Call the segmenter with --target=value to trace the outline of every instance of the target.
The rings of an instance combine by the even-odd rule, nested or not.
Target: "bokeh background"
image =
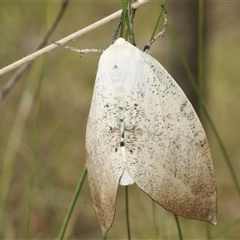
[[[5,205],[0,206],[2,213],[0,217],[0,239],[55,239],[58,235],[71,200],[85,164],[85,130],[97,67],[100,54],[88,54],[81,58],[78,54],[59,47],[34,61],[30,69],[25,73],[0,105],[0,181],[3,177],[2,169],[10,154],[12,160],[8,168],[11,182],[2,182],[0,186],[8,191]],[[204,94],[208,109],[226,148],[239,181],[240,161],[240,110],[239,106],[240,92],[240,17],[239,13],[240,1],[204,1]],[[55,18],[61,5],[61,1],[5,1],[0,3],[0,68],[5,66],[31,53]],[[207,121],[203,115],[202,120],[206,130],[211,149],[218,190],[218,226],[179,217],[184,239],[202,239],[211,236],[215,239],[240,239],[240,198],[222,153]],[[152,200],[134,185],[129,188],[130,224],[133,239],[171,239],[178,238],[177,228],[173,215],[157,205],[153,205]],[[166,6],[168,11],[168,22],[185,54],[194,76],[197,77],[198,65],[197,39],[198,29],[198,1],[168,1]],[[54,40],[58,40],[112,13],[121,8],[121,1],[71,1],[60,23],[50,39],[49,44]],[[65,239],[102,239],[90,196],[87,179],[84,184],[66,232]],[[184,69],[170,31],[167,30],[165,37],[158,40],[151,49],[151,53],[170,73],[183,88],[197,110],[199,111],[196,96],[190,86],[190,82]],[[160,10],[160,1],[152,1],[137,10],[134,24],[137,45],[141,50],[149,40]],[[110,45],[112,36],[117,24],[115,20],[67,44],[80,48],[106,48]],[[117,210],[114,223],[108,234],[108,239],[127,239],[125,212],[124,187],[119,187],[117,199]],[[24,121],[20,143],[15,152],[11,147],[12,141],[19,132],[15,130],[16,122],[23,113],[18,110],[27,90],[34,96],[32,106]],[[0,77],[0,90],[12,75],[14,71]],[[30,215],[28,206],[33,206]],[[0,192],[0,199],[4,197]]]

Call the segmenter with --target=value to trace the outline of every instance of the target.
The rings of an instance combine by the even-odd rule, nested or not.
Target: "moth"
[[[216,223],[217,206],[216,201],[216,187],[213,166],[209,147],[204,130],[191,104],[181,89],[171,76],[157,60],[129,43],[122,38],[118,38],[110,47],[106,49],[100,57],[86,132],[86,143],[88,178],[92,199],[101,230],[104,235],[112,225],[116,209],[116,193],[119,185],[130,185],[134,183],[151,198],[167,210],[184,217]]]

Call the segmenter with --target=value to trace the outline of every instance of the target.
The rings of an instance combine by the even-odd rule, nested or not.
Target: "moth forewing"
[[[116,197],[119,180],[123,170],[121,165],[122,157],[119,151],[115,150],[120,147],[118,143],[119,133],[117,120],[114,116],[114,96],[105,88],[108,88],[106,82],[101,78],[105,76],[100,69],[97,74],[92,100],[91,106],[88,119],[86,135],[87,164],[88,170],[88,179],[92,198],[97,217],[103,234],[111,227],[115,213]]]
[[[114,219],[117,189],[119,182],[123,185],[135,183],[155,201],[167,210],[185,217],[216,223],[216,188],[211,156],[205,133],[201,124],[191,104],[181,89],[174,80],[161,65],[153,58],[130,44],[120,37],[115,43],[105,50],[100,59],[88,121],[86,138],[87,160],[91,193],[99,223],[104,234],[110,227]]]

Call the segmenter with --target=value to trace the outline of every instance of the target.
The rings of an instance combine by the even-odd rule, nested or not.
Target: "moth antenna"
[[[80,49],[65,45],[55,41],[53,43],[58,46],[68,49],[75,52],[80,53],[80,57],[87,53],[97,53],[102,52],[105,50],[103,49]]]
[[[143,51],[145,52],[150,49],[151,46],[161,35],[163,38],[166,31],[167,25],[167,13],[166,9],[164,5],[161,5],[162,8],[164,13],[164,22],[163,26],[162,31],[157,34],[147,45],[146,44]]]

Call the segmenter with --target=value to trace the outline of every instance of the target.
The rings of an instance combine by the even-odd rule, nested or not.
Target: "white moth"
[[[216,224],[216,188],[213,167],[209,147],[204,130],[191,104],[181,89],[174,80],[158,61],[135,47],[120,37],[116,42],[103,52],[100,58],[86,132],[86,141],[88,176],[91,194],[99,224],[104,235],[111,226],[114,219],[118,185],[127,185],[135,183],[156,202],[169,211],[184,217],[207,221]]]

